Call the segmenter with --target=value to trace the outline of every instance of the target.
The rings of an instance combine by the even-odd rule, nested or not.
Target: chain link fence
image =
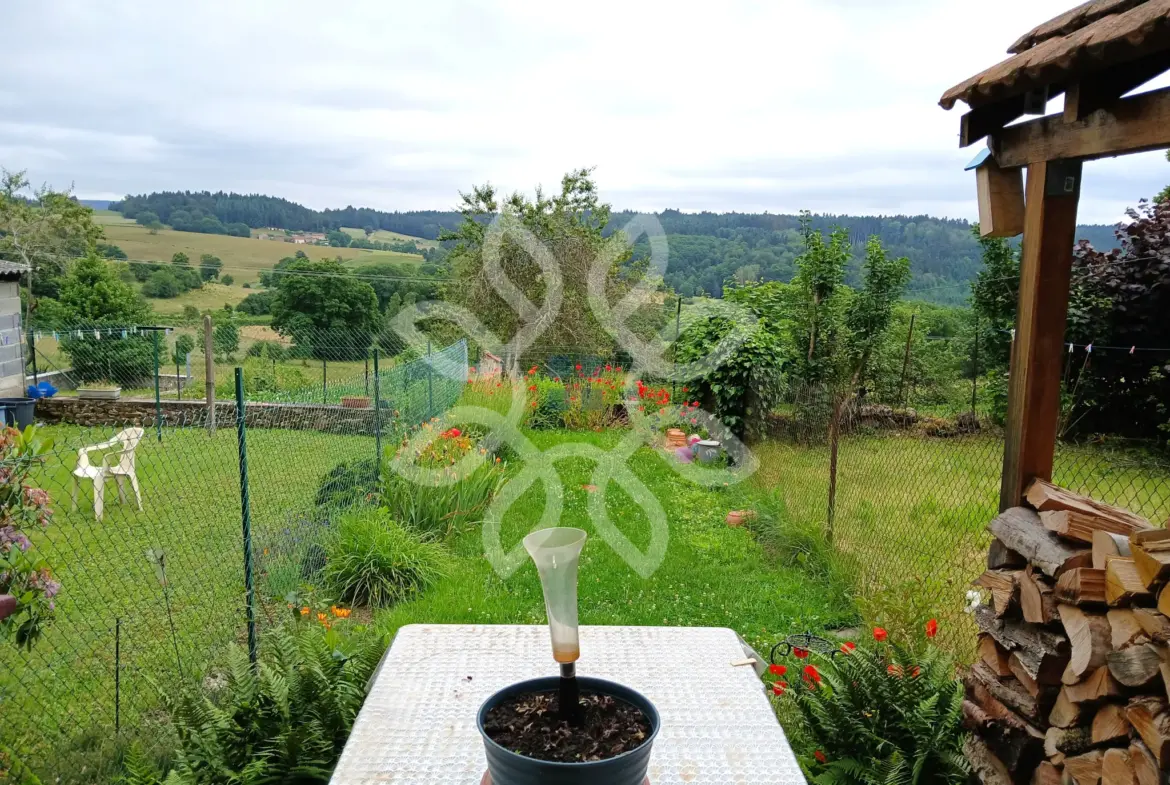
[[[373,335],[354,340],[324,331],[293,342],[244,329],[233,351],[212,358],[215,423],[204,397],[206,381],[202,343],[178,364],[182,383],[167,389],[154,353],[173,359],[179,338],[194,331],[89,326],[31,332],[39,376],[59,390],[35,406],[41,434],[53,443],[28,482],[48,492],[54,512],[51,525],[32,540],[61,584],[53,622],[31,650],[0,646],[0,757],[19,758],[46,782],[104,782],[96,771],[86,771],[98,751],[132,742],[161,753],[173,748],[161,698],[181,684],[214,686],[229,643],[244,646],[287,609],[284,596],[312,578],[321,565],[322,542],[337,511],[375,490],[381,450],[398,443],[408,431],[456,404],[468,377],[467,342],[387,358]],[[101,492],[84,466],[120,465],[132,449],[134,482],[106,477]],[[238,365],[245,413],[243,428],[237,428],[235,369]],[[116,401],[105,387],[105,380],[120,388]],[[248,493],[247,518],[242,501],[242,485]],[[249,614],[248,587],[255,599]]]

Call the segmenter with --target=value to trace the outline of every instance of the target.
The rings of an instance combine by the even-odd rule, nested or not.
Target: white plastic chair
[[[72,489],[72,509],[77,510],[78,485],[81,479],[91,479],[94,485],[94,504],[95,518],[100,522],[104,509],[104,486],[107,478],[113,478],[117,482],[120,502],[126,503],[124,483],[128,478],[136,497],[138,509],[142,510],[140,487],[136,475],[136,448],[144,435],[144,429],[135,427],[123,430],[107,442],[81,448],[78,452],[77,466],[73,472]],[[101,456],[100,465],[91,463],[90,453],[96,451],[110,451]]]

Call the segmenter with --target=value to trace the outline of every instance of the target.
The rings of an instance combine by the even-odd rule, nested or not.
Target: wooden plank
[[[989,145],[999,165],[1005,167],[1032,165],[1062,159],[1089,160],[1170,147],[1170,88],[1140,94],[1117,101],[1108,109],[1101,109],[1076,122],[1066,123],[1063,112],[1001,129],[993,134]]]
[[[1129,523],[1069,510],[1041,511],[1040,516],[1046,528],[1066,538],[1080,541],[1091,545],[1094,533],[1100,530],[1107,531],[1128,536],[1135,531],[1146,530],[1132,527]]]
[[[1077,188],[1069,195],[1047,195],[1050,176],[1056,180],[1058,167],[1046,160],[1028,166],[1025,226],[1015,334],[1010,370],[1008,411],[1000,503],[1001,511],[1018,506],[1028,485],[1034,478],[1050,479],[1059,417],[1064,339],[1073,255],[1069,252],[1075,242],[1080,176],[1076,177]]]
[[[1109,109],[1117,100],[1170,68],[1170,50],[1162,50],[1135,60],[1085,75],[1069,85],[1066,94],[1063,116],[1067,124],[1085,119],[1098,110]]]
[[[1011,548],[1022,555],[1048,576],[1056,577],[1066,570],[1086,566],[1091,562],[1091,550],[1063,540],[1044,528],[1037,513],[1027,508],[1018,506],[1003,510],[989,525],[990,531]]]
[[[1026,494],[1028,503],[1040,512],[1066,511],[1079,514],[1069,523],[1086,528],[1100,529],[1128,535],[1153,528],[1148,520],[1123,508],[1103,503],[1084,495],[1073,492],[1042,479],[1037,479],[1029,485]],[[1093,518],[1103,519],[1095,524],[1091,522]],[[1085,542],[1091,542],[1091,536],[1084,536]]]
[[[1091,604],[1105,605],[1106,601],[1106,578],[1105,571],[1086,567],[1066,571],[1058,579],[1055,586],[1055,595],[1059,601],[1076,605]]]
[[[1129,539],[1131,554],[1140,577],[1147,588],[1153,589],[1155,585],[1164,582],[1170,575],[1170,530],[1159,529],[1149,531],[1137,532],[1130,535]]]
[[[976,170],[979,224],[981,237],[993,237],[1006,238],[1016,236],[1023,232],[1025,206],[1023,172],[1022,168],[1002,169],[991,159]]]

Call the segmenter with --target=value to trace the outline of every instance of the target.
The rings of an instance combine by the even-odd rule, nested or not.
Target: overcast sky
[[[618,208],[859,213],[922,213],[969,218],[976,216],[974,177],[961,169],[977,150],[956,147],[961,106],[947,113],[936,104],[943,90],[1001,59],[1016,36],[1068,8],[1073,0],[986,0],[978,5],[952,0],[802,0],[669,2],[392,2],[388,0],[203,0],[181,3],[127,0],[2,0],[0,18],[5,40],[0,76],[0,164],[93,199],[160,190],[231,190],[283,196],[317,208],[353,205],[402,210],[452,208],[459,190],[487,180],[508,190],[554,185],[571,168],[593,165],[604,197]],[[1080,220],[1113,223],[1127,206],[1170,183],[1170,165],[1157,153],[1093,163],[1086,170]]]

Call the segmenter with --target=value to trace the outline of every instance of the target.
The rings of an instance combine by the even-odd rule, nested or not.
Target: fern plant
[[[962,688],[949,657],[934,645],[919,657],[902,645],[885,642],[887,632],[877,627],[874,643],[856,647],[849,645],[834,658],[807,655],[816,661],[802,666],[801,683],[787,689],[778,689],[787,715],[796,719],[794,738],[801,748],[800,761],[811,781],[820,785],[939,785],[965,782],[969,768],[961,750],[966,735],[961,727]],[[932,638],[937,626],[927,627]]]
[[[366,684],[384,650],[379,639],[373,636],[350,636],[306,621],[279,627],[267,636],[258,667],[253,668],[244,651],[237,647],[230,650],[226,686],[213,697],[187,691],[167,702],[179,740],[174,769],[162,780],[138,760],[128,761],[126,785],[311,785],[327,783],[365,696]]]

